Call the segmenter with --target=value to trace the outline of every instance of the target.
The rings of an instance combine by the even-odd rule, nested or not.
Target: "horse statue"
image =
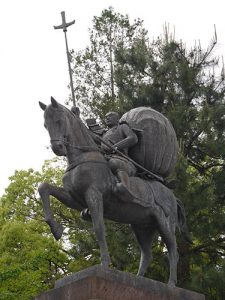
[[[103,154],[101,153],[90,132],[78,117],[65,107],[57,102],[52,96],[51,98],[51,104],[47,106],[43,103],[39,102],[40,107],[44,110],[44,125],[50,136],[51,146],[54,153],[59,156],[65,156],[67,160],[68,165],[63,178],[63,187],[59,187],[46,183],[40,184],[38,190],[43,203],[43,207],[45,218],[56,240],[61,238],[63,230],[62,225],[55,220],[50,206],[50,196],[53,196],[68,207],[81,211],[88,208],[100,249],[101,263],[103,267],[108,268],[111,263],[105,236],[104,218],[126,224],[130,224],[141,250],[141,258],[137,275],[144,276],[146,270],[152,258],[152,252],[151,247],[155,234],[159,233],[168,250],[168,254],[170,267],[170,272],[168,284],[175,287],[177,280],[177,268],[178,256],[175,232],[177,226],[184,237],[188,237],[184,209],[171,190],[161,183],[155,180],[147,180],[136,177],[130,177],[131,185],[135,195],[138,195],[140,202],[122,201],[115,193],[113,189],[116,183],[116,178],[112,173]],[[145,205],[140,204],[142,200]]]

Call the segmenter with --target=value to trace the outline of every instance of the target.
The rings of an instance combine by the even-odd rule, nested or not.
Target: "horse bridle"
[[[97,147],[87,146],[76,146],[70,143],[64,138],[65,139],[52,139],[50,140],[51,144],[53,142],[61,142],[62,144],[66,146],[67,145],[75,149],[77,149],[85,152],[92,151],[99,151],[101,150]]]
[[[66,173],[73,169],[79,165],[86,163],[98,163],[107,165],[109,167],[107,162],[105,161],[101,161],[90,159],[86,160],[80,159],[80,155],[74,162],[70,163],[70,165],[66,168],[65,173]],[[92,151],[96,152],[96,151],[100,152],[100,150],[98,147],[84,146],[76,146],[71,144],[64,139],[54,139],[50,140],[51,143],[55,141],[57,142],[59,141],[63,143],[64,145],[68,145],[76,149],[80,150],[84,152]]]

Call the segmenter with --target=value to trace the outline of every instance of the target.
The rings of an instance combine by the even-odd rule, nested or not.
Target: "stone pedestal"
[[[57,281],[54,289],[35,297],[34,300],[204,300],[205,296],[201,294],[179,288],[171,288],[167,285],[147,278],[135,276],[135,275],[120,271],[107,269],[108,270],[103,269],[100,265],[97,265],[92,267],[63,278],[63,279]]]

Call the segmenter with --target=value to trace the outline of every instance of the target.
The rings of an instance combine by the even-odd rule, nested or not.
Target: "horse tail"
[[[176,198],[177,202],[177,208],[178,224],[178,228],[180,232],[184,238],[188,243],[193,244],[189,231],[187,226],[185,210],[183,203],[179,200],[181,199]]]

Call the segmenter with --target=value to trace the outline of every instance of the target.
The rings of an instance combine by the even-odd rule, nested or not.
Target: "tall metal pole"
[[[63,11],[61,12],[62,20],[62,24],[58,26],[54,26],[54,29],[63,29],[63,30],[65,37],[66,49],[68,65],[70,80],[71,91],[72,97],[73,105],[76,106],[75,96],[73,84],[72,75],[72,71],[70,61],[71,63],[70,57],[70,53],[69,53],[67,37],[66,32],[67,32],[67,28],[75,23],[75,20],[74,20],[71,22],[66,23],[65,12]]]

